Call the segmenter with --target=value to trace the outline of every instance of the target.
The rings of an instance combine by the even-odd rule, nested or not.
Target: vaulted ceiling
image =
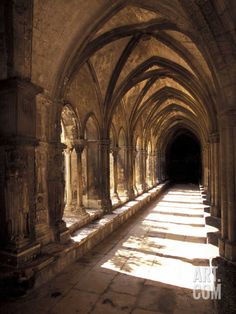
[[[133,134],[138,133],[140,128],[150,137],[159,138],[168,133],[171,128],[186,127],[196,134],[203,143],[208,140],[209,133],[217,130],[217,113],[225,96],[219,96],[219,89],[222,79],[216,70],[222,60],[214,60],[215,48],[221,49],[212,37],[221,23],[223,28],[224,15],[221,20],[217,14],[220,10],[226,12],[227,2],[193,1],[164,0],[160,1],[117,1],[113,3],[106,1],[92,1],[81,5],[81,10],[76,10],[74,1],[64,6],[64,10],[56,12],[57,18],[50,15],[52,8],[49,3],[43,8],[38,0],[35,5],[34,35],[36,39],[33,46],[35,57],[35,64],[33,68],[33,76],[36,82],[44,84],[45,74],[39,72],[38,61],[42,60],[43,68],[54,55],[54,63],[47,69],[48,73],[45,89],[72,105],[83,126],[90,114],[94,114],[101,128],[108,132],[112,123],[117,125],[117,133],[121,127]],[[224,30],[228,29],[229,42],[236,43],[231,31],[233,27],[229,21]],[[45,43],[44,50],[48,48],[48,60],[44,61],[43,47],[37,47],[39,38]],[[55,31],[59,41],[48,41],[47,36],[55,38]],[[46,18],[51,18],[51,24],[46,24],[46,19],[42,14],[45,10]],[[227,68],[227,58],[221,68]],[[207,23],[211,17],[212,24]],[[64,45],[60,43],[63,37]],[[227,21],[231,20],[227,14]]]

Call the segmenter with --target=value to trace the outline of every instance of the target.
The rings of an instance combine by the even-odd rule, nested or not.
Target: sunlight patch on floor
[[[219,255],[218,248],[210,244],[206,243],[205,215],[204,210],[206,206],[202,204],[202,199],[199,191],[195,190],[185,190],[172,189],[163,196],[160,200],[148,210],[146,215],[140,219],[139,223],[132,229],[127,237],[119,243],[119,248],[114,249],[113,253],[104,262],[101,267],[129,275],[190,289],[194,289],[194,277],[197,267],[204,266],[209,266],[209,260]],[[218,230],[215,228],[211,227],[213,232]]]

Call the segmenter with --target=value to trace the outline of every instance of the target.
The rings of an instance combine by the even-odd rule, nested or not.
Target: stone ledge
[[[111,213],[105,215],[101,218],[81,228],[73,233],[70,240],[66,243],[52,243],[45,246],[42,250],[40,255],[34,262],[19,270],[19,277],[14,277],[14,289],[18,288],[22,289],[21,294],[26,293],[27,289],[38,287],[52,278],[61,271],[68,265],[72,263],[82,256],[120,226],[132,216],[146,205],[159,196],[168,185],[168,182],[165,182],[137,197],[133,201],[128,202],[116,209]],[[8,282],[13,282],[12,280],[7,280],[11,277],[8,271],[8,279],[5,271],[5,281],[2,281],[3,276],[0,275],[0,291],[1,287],[10,293],[12,292],[5,288]],[[14,276],[16,276],[16,271],[14,271]]]

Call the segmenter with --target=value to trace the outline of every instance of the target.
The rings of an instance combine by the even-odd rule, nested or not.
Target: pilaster
[[[36,242],[36,235],[35,224],[36,220],[35,189],[36,176],[35,169],[35,147],[37,146],[36,133],[36,104],[35,100],[36,94],[42,90],[29,82],[18,79],[1,80],[0,89],[0,192],[1,207],[0,216],[0,235],[1,241],[0,262],[6,264],[18,267],[31,260],[40,252],[40,244]]]

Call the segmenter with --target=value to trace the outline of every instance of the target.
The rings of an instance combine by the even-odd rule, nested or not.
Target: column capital
[[[67,146],[64,150],[64,152],[68,155],[70,155],[72,152],[74,147],[70,146]]]
[[[78,140],[75,140],[73,143],[73,147],[74,147],[77,154],[81,154],[83,151],[86,145],[86,142]]]
[[[136,157],[138,153],[138,151],[135,147],[133,150],[133,156]]]
[[[223,123],[223,127],[232,127],[236,126],[236,112],[235,108],[232,108],[228,109],[220,113],[220,117]]]
[[[135,149],[135,146],[131,145],[125,145],[123,148],[128,151],[131,151]]]
[[[120,148],[116,146],[117,147],[112,147],[110,148],[110,152],[111,152],[113,156],[117,156],[120,150]]]
[[[219,133],[217,132],[212,132],[209,136],[209,142],[212,143],[219,143],[219,138],[220,140],[219,136]]]
[[[98,142],[97,143],[102,146],[110,146],[110,139],[100,139],[96,141]]]
[[[37,85],[36,85],[29,81],[18,78],[11,78],[1,81],[0,88],[0,94],[2,91],[6,92],[4,91],[15,89],[23,90],[27,90],[27,94],[34,95],[36,95],[42,92],[43,92],[43,88]]]

